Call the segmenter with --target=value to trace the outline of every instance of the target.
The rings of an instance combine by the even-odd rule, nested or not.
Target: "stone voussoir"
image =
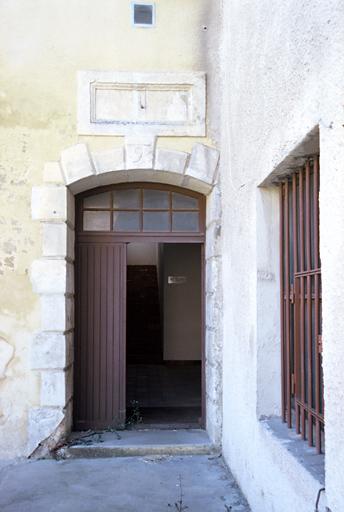
[[[184,172],[189,155],[189,153],[179,151],[163,149],[157,148],[155,155],[154,169],[160,171],[165,171],[183,174]]]
[[[107,150],[96,152],[92,152],[92,158],[95,166],[96,174],[100,174],[105,173],[112,171],[121,171],[125,169],[124,154],[124,147]]]
[[[95,174],[95,167],[86,144],[82,144],[80,143],[66,149],[61,152],[61,163],[66,185],[72,184],[84,178],[86,178]]]
[[[125,164],[127,170],[134,169],[153,169],[153,164],[154,160],[155,152],[156,137],[135,136],[131,137],[125,137]]]
[[[219,151],[216,149],[197,142],[193,147],[190,159],[185,173],[186,175],[207,183],[210,185],[214,182],[217,167],[219,159]]]

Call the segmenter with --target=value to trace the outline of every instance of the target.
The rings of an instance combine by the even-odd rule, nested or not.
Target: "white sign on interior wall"
[[[136,73],[100,71],[79,71],[78,76],[78,133],[82,135],[129,135],[206,136],[205,122],[206,106],[206,98],[205,91],[206,87],[205,74],[201,72],[183,73]]]

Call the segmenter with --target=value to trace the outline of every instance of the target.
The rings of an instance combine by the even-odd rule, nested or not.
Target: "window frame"
[[[205,218],[206,198],[201,194],[181,187],[157,183],[153,183],[131,182],[95,188],[82,193],[76,196],[76,233],[79,240],[94,236],[98,237],[100,241],[111,240],[115,241],[118,240],[128,242],[142,238],[146,241],[162,241],[166,240],[172,242],[184,241],[187,242],[196,242],[200,243],[205,241]],[[119,211],[162,212],[168,211],[172,217],[173,212],[199,212],[199,231],[132,231],[128,232],[124,231],[83,231],[83,211],[99,211],[108,211],[112,212]],[[142,203],[140,208],[113,208],[112,204],[110,208],[83,208],[83,200],[87,197],[105,192],[111,192],[116,190],[135,189],[135,188],[143,190],[158,190],[170,192],[170,199],[169,209],[161,208],[145,208]],[[172,194],[173,192],[194,198],[198,200],[199,207],[194,209],[188,208],[172,208]]]

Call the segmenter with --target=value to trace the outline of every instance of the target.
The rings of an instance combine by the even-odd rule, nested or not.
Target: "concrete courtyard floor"
[[[140,457],[121,457],[90,459],[44,460],[21,461],[0,466],[0,512],[199,512],[249,512],[249,508],[232,476],[219,456],[204,455],[172,456],[153,455]]]

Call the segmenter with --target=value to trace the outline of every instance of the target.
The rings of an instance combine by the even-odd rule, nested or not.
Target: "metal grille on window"
[[[315,156],[308,159],[304,167],[290,176],[280,184],[280,225],[281,277],[281,327],[282,349],[282,408],[283,420],[291,427],[295,427],[297,433],[307,440],[310,446],[316,446],[318,453],[324,451],[324,406],[323,391],[321,321],[321,266],[319,250],[319,157]]]

